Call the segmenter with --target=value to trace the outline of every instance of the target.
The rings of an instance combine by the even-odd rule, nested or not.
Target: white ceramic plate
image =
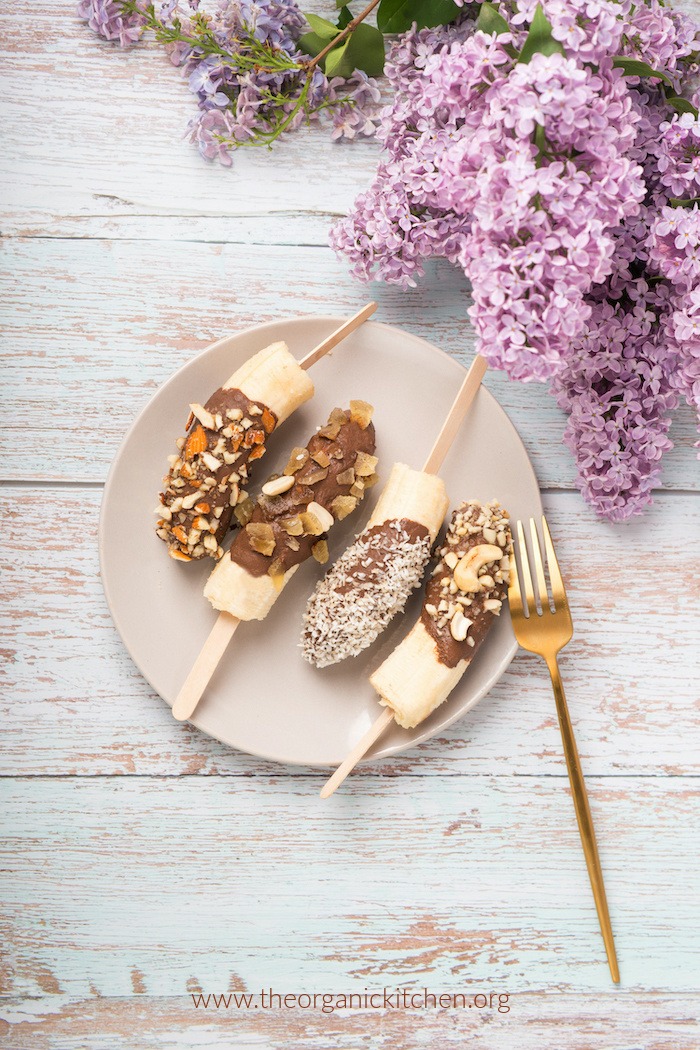
[[[109,608],[126,647],[147,680],[170,706],[217,616],[201,593],[213,562],[177,563],[168,557],[163,543],[155,535],[153,509],[176,437],[182,435],[190,401],[204,402],[246,358],[271,342],[283,339],[299,358],[342,322],[338,317],[308,317],[266,324],[220,340],[184,366],[156,394],[130,428],[110,470],[102,504],[100,527],[101,571]],[[324,570],[312,560],[297,572],[266,621],[241,624],[192,721],[206,733],[240,750],[281,762],[316,766],[339,763],[381,711],[367,677],[410,628],[420,609],[420,590],[402,616],[360,657],[320,671],[303,662],[298,645],[304,603]],[[396,459],[418,468],[424,462],[465,373],[461,365],[428,342],[385,324],[369,321],[311,370],[317,394],[273,435],[252,490],[256,492],[269,474],[283,466],[292,445],[304,445],[335,405],[346,407],[352,397],[373,403],[380,476],[383,482]],[[454,504],[466,498],[499,499],[515,519],[542,513],[537,480],[518,434],[497,401],[482,386],[441,470]],[[476,704],[503,674],[517,648],[505,610],[450,699],[413,732],[392,726],[370,754],[375,757],[397,754],[436,734]],[[381,489],[381,482],[368,495],[357,514],[336,525],[330,535],[331,559],[337,556],[362,528]]]

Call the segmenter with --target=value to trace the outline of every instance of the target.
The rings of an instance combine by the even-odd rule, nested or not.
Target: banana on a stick
[[[169,457],[170,468],[159,498],[156,533],[167,545],[168,553],[176,560],[187,562],[209,556],[218,560],[223,554],[221,543],[236,515],[236,506],[246,499],[245,487],[253,463],[265,454],[267,439],[272,432],[314,394],[314,385],[305,370],[363,322],[377,307],[371,302],[300,361],[293,356],[284,342],[273,343],[251,357],[204,404],[192,403],[184,437],[177,439],[177,453]]]

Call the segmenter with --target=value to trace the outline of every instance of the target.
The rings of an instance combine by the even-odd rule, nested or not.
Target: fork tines
[[[551,589],[551,598],[548,589],[542,554],[542,544],[534,517],[529,519],[530,542],[537,592],[534,587],[527,542],[523,522],[518,520],[516,526],[516,541],[513,547],[513,559],[515,563],[511,575],[511,582],[509,600],[514,612],[529,616],[568,609],[565,589],[547,521],[543,514],[542,523],[545,556]],[[518,573],[518,561],[522,583],[521,589]]]

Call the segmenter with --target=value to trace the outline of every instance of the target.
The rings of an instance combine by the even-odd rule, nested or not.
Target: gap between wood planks
[[[328,775],[328,770],[310,771],[302,766],[298,771],[285,765],[275,770],[250,771],[223,770],[170,773],[93,773],[79,772],[50,774],[44,773],[0,774],[0,781],[21,781],[34,782],[42,780],[49,782],[83,779],[142,780],[179,780],[186,778],[258,779],[263,778],[274,780],[285,778],[291,780],[306,778],[313,781],[324,781]],[[568,781],[566,769],[561,772],[521,772],[505,773],[433,772],[428,764],[415,771],[401,769],[395,772],[383,772],[369,769],[369,764],[374,761],[388,764],[414,761],[405,751],[403,755],[369,761],[366,766],[358,766],[354,775],[357,779],[396,780],[454,779],[500,781],[522,779],[529,780]],[[700,780],[700,773],[638,772],[624,772],[585,774],[587,782],[626,780],[682,780],[687,781]],[[232,747],[231,753],[255,758]]]

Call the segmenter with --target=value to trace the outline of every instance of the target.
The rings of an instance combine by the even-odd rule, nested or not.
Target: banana
[[[262,403],[276,415],[278,425],[284,421],[314,394],[314,385],[307,372],[301,367],[284,342],[276,342],[261,350],[238,368],[223,386],[223,390],[240,389],[250,401]]]
[[[507,592],[511,544],[508,515],[495,500],[487,504],[471,501],[462,505],[454,512],[437,565],[426,587],[422,615],[401,643],[370,677],[370,682],[379,695],[381,704],[391,709],[397,723],[408,730],[417,726],[445,701],[462,677],[500,611]]]
[[[400,644],[370,677],[370,682],[379,695],[381,705],[391,708],[396,722],[406,729],[414,728],[445,700],[461,678],[468,665],[468,660],[461,661],[452,668],[440,663],[435,643],[419,619],[404,640]]]
[[[444,482],[438,476],[415,470],[402,463],[395,463],[384,488],[366,528],[369,529],[391,520],[408,520],[423,525],[428,531],[432,545],[443,522],[448,506],[448,499]]]
[[[442,524],[448,505],[448,499],[444,483],[439,477],[395,463],[368,525],[320,582],[308,602],[302,633],[302,656],[317,667],[323,667],[357,655],[371,644],[404,606],[413,589],[420,583],[433,543]]]
[[[280,592],[298,569],[298,565],[292,566],[276,583],[269,575],[253,576],[244,568],[231,559],[230,551],[227,551],[211,574],[205,586],[204,595],[216,610],[227,612],[243,621],[262,620],[266,618],[276,601]]]
[[[312,556],[323,563],[328,557],[326,536],[333,524],[353,511],[375,479],[374,428],[371,422],[372,407],[363,402],[351,402],[349,411],[334,409],[326,425],[313,434],[306,448],[293,448],[282,476],[274,475],[266,484],[255,508],[250,507],[249,520],[237,534],[230,549],[220,560],[205,585],[204,595],[215,608],[243,620],[262,620],[267,616],[279,595],[301,563]]]
[[[178,455],[170,456],[170,470],[156,512],[159,516],[156,532],[168,545],[168,553],[177,560],[188,561],[206,556],[220,558],[223,553],[221,543],[232,521],[235,505],[246,498],[244,487],[252,464],[265,453],[267,438],[277,426],[314,394],[313,383],[283,342],[276,342],[258,352],[236,371],[203,405],[193,402],[185,436],[177,441]]]

